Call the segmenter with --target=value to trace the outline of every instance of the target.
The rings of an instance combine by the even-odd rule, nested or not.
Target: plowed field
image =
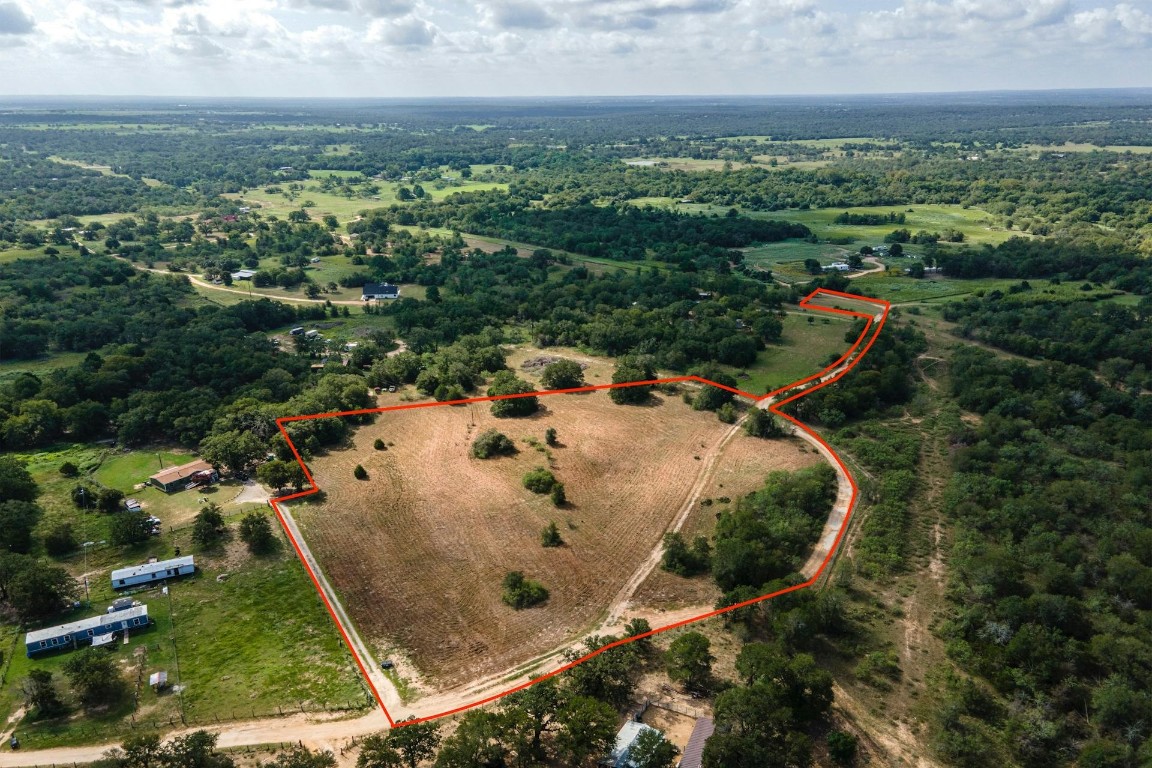
[[[503,670],[579,637],[603,616],[608,603],[652,550],[685,503],[707,460],[734,427],[720,423],[713,413],[693,411],[676,396],[657,395],[653,406],[615,406],[606,393],[541,396],[542,412],[526,419],[495,419],[486,403],[384,412],[373,425],[358,428],[354,447],[311,462],[312,472],[327,495],[323,504],[295,505],[292,510],[311,548],[365,640],[378,651],[395,647],[415,663],[424,680],[439,688]],[[788,440],[762,441],[741,433],[725,447],[714,472],[732,497],[757,487],[770,469],[792,469],[818,460]],[[509,570],[520,570],[550,589],[550,600],[541,606],[516,612],[501,602],[501,579]],[[521,486],[522,475],[535,467],[548,467],[566,487],[569,505],[556,509],[546,495],[535,495]],[[492,427],[516,441],[518,455],[480,461],[469,454],[474,437]],[[548,521],[556,521],[566,544],[559,549],[542,548],[539,534]],[[556,428],[561,445],[541,451],[525,442],[532,437],[543,447],[545,429]],[[364,465],[369,479],[358,482],[352,475],[356,464]],[[372,449],[377,437],[389,444],[386,451]],[[659,591],[665,599],[676,584],[664,583]],[[685,582],[688,601],[697,590]]]

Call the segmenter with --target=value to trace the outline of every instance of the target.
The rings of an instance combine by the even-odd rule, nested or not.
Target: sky
[[[0,0],[0,95],[290,96],[397,97],[640,95],[759,95],[881,93],[1152,86],[1152,0],[624,0]]]

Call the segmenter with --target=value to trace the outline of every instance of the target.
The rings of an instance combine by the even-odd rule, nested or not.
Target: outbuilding
[[[26,634],[26,653],[28,657],[57,650],[71,650],[84,646],[91,645],[94,639],[137,628],[143,628],[149,626],[148,608],[145,604],[110,613],[43,629],[31,631]]]
[[[141,585],[149,584],[168,579],[195,573],[194,556],[184,556],[178,558],[148,563],[136,566],[114,570],[111,575],[111,581],[114,589],[123,589]]]
[[[363,300],[378,299],[378,300],[389,299],[398,299],[400,291],[399,286],[386,283],[384,284],[365,284],[363,287]]]
[[[198,460],[193,462],[163,470],[151,476],[148,482],[167,493],[171,493],[202,485],[209,485],[219,481],[219,476],[215,468],[205,460]]]
[[[679,768],[701,768],[703,751],[708,740],[715,731],[714,721],[706,716],[696,719],[693,730],[683,752],[683,756],[679,764]]]
[[[618,732],[613,749],[609,756],[600,762],[600,766],[609,766],[613,768],[634,768],[635,764],[630,758],[630,754],[639,736],[646,731],[659,731],[645,724],[630,720],[623,725]]]

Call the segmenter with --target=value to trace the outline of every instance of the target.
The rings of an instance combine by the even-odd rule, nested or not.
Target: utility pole
[[[173,648],[173,655],[176,678],[177,692],[182,723],[186,724],[183,702],[181,678],[175,632],[175,618],[172,604],[171,585],[165,585],[163,589],[168,598],[170,628],[171,632],[170,638]]]

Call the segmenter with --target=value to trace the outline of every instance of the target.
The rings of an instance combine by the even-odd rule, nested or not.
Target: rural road
[[[117,255],[117,258],[131,264],[138,270],[163,275],[181,275],[187,277],[193,285],[207,289],[246,296],[253,299],[266,298],[276,301],[310,304],[324,304],[328,302],[334,305],[364,306],[364,300],[341,300],[301,298],[272,295],[237,289],[211,283],[185,272],[171,272],[167,270],[146,267],[129,261],[129,260]]]
[[[864,262],[874,265],[872,269],[866,270],[847,276],[847,280],[855,279],[879,272],[883,271],[887,268],[874,257],[870,256],[863,259]]]

